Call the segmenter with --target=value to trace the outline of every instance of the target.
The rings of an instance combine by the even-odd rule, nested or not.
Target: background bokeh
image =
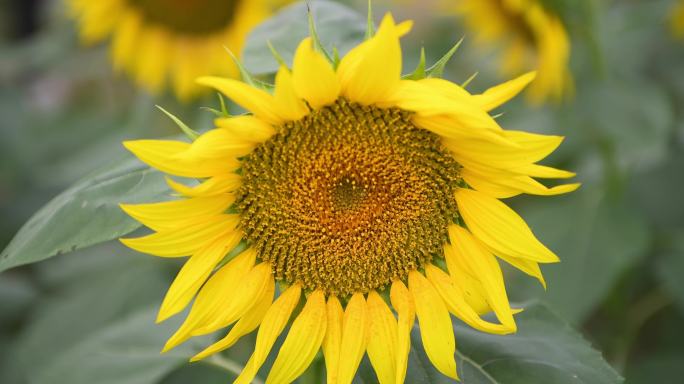
[[[575,171],[583,185],[579,191],[564,197],[523,197],[510,199],[541,240],[561,257],[562,263],[543,267],[549,286],[547,292],[523,275],[508,270],[508,291],[514,301],[540,300],[578,330],[629,383],[681,383],[684,376],[684,157],[684,41],[672,37],[667,22],[674,0],[547,0],[558,8],[572,38],[572,70],[576,83],[575,98],[564,103],[531,107],[521,97],[503,107],[502,127],[567,136],[565,143],[546,163]],[[119,143],[124,139],[178,135],[176,126],[153,106],[160,104],[200,131],[210,127],[212,115],[199,107],[218,105],[214,95],[185,106],[169,95],[153,98],[110,69],[106,45],[82,48],[60,1],[0,0],[0,249],[5,248],[17,231],[39,208],[87,174],[115,168],[129,158]],[[111,359],[102,355],[89,369],[116,371],[119,383],[151,383],[226,382],[226,368],[205,364],[177,367],[186,356],[182,349],[164,358],[131,349],[125,340],[163,339],[175,325],[138,327],[149,322],[179,264],[136,254],[110,242],[0,273],[0,383],[49,383],[99,348],[103,340],[112,341]],[[496,51],[480,52],[470,41],[459,20],[422,1],[375,1],[376,16],[389,9],[400,19],[411,18],[417,22],[414,31],[403,40],[406,73],[414,67],[422,45],[431,64],[465,34],[465,41],[446,69],[444,76],[460,84],[478,70],[479,74],[469,86],[474,93],[503,80],[499,75]],[[257,38],[250,39],[247,69],[257,73],[268,72],[275,64]],[[84,236],[98,236],[87,228],[102,213],[95,209],[80,220]],[[232,352],[241,360],[250,352],[249,343],[243,343]],[[365,1],[345,2],[365,15]],[[152,367],[142,375],[126,377],[140,366]],[[145,182],[155,182],[153,174]]]

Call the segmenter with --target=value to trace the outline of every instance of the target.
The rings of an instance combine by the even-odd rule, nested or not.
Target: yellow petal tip
[[[164,310],[162,307],[159,312],[155,320],[155,324],[159,324],[163,322],[172,316],[169,312],[170,311]]]
[[[190,358],[189,361],[190,362],[197,362],[205,358],[207,356],[201,352],[196,355]]]
[[[212,83],[217,80],[220,80],[221,78],[213,76],[202,76],[195,79],[195,82],[200,85],[211,86],[211,82]]]

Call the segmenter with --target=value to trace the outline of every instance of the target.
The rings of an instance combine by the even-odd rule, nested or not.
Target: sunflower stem
[[[652,317],[672,304],[672,299],[658,288],[646,294],[635,303],[631,307],[627,314],[627,318],[625,322],[625,330],[622,337],[618,338],[614,348],[614,355],[612,359],[613,364],[619,372],[624,372],[628,358],[632,351],[631,347],[639,335],[641,330]]]

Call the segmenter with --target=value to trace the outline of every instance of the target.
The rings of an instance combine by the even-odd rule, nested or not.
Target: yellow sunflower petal
[[[553,136],[532,134],[516,131],[502,131],[503,135],[511,141],[517,143],[519,147],[508,146],[493,142],[456,140],[448,139],[444,140],[445,146],[453,153],[455,158],[465,166],[472,164],[488,167],[495,167],[500,169],[513,170],[539,161],[555,150],[564,139],[559,136]]]
[[[191,39],[177,40],[175,46],[175,53],[171,75],[172,84],[174,91],[182,101],[188,100],[196,94],[198,87],[195,80],[199,73],[207,73],[205,72],[198,72],[196,67],[198,63],[196,59],[197,55],[193,48]]]
[[[410,334],[414,324],[416,310],[413,298],[411,294],[404,284],[400,280],[395,280],[392,284],[390,292],[390,300],[398,316],[397,324],[396,349],[396,363],[395,384],[403,384],[406,374],[411,341]]]
[[[511,329],[515,329],[515,325],[505,287],[502,272],[498,263],[494,255],[467,230],[457,225],[451,225],[448,229],[451,243],[457,256],[464,261],[479,279],[484,289],[488,302],[502,324]]]
[[[238,222],[239,218],[235,215],[228,215],[223,214],[209,217],[204,220],[193,223],[184,227],[168,230],[137,238],[131,238],[119,239],[123,244],[130,248],[140,252],[162,257],[177,257],[188,256],[196,252],[206,244],[221,236],[225,236],[232,232]]]
[[[184,226],[198,218],[218,215],[225,212],[235,199],[232,195],[225,194],[216,196],[171,201],[158,203],[146,204],[121,204],[120,206],[127,214],[146,226],[156,231],[170,230],[176,228]]]
[[[546,282],[543,276],[542,272],[538,263],[530,260],[523,259],[505,256],[496,255],[500,258],[517,269],[538,280],[544,289],[546,289]]]
[[[111,51],[114,69],[117,70],[132,68],[137,57],[134,52],[136,47],[135,43],[143,27],[141,22],[141,18],[135,11],[127,10],[121,18],[121,22],[117,26],[113,35]]]
[[[540,178],[570,178],[576,176],[576,173],[537,164],[529,164],[513,169],[514,172]]]
[[[507,130],[502,132],[506,137],[520,145],[525,150],[520,153],[530,163],[534,163],[544,158],[557,149],[564,140],[563,136],[539,134],[521,131]]]
[[[338,382],[338,369],[339,365],[342,335],[343,319],[344,311],[337,297],[332,295],[328,298],[327,307],[327,325],[326,334],[322,346],[325,359],[326,368],[327,382],[332,384]]]
[[[239,164],[237,160],[215,159],[204,160],[196,159],[178,158],[179,154],[189,149],[191,144],[177,141],[159,140],[136,140],[124,142],[124,146],[143,162],[163,172],[182,177],[201,178],[224,174],[236,168]]]
[[[185,308],[209,276],[211,272],[227,253],[235,247],[241,239],[242,235],[239,231],[234,231],[228,235],[220,238],[201,249],[191,256],[181,269],[168,290],[163,301],[157,318],[157,322],[161,322]]]
[[[458,379],[455,357],[455,340],[450,316],[445,304],[437,292],[422,274],[412,270],[409,274],[409,288],[415,303],[416,313],[419,321],[421,337],[426,354],[435,367],[443,374],[454,379]]]
[[[489,111],[507,102],[518,94],[534,80],[536,76],[536,72],[535,71],[529,72],[514,79],[490,88],[481,94],[473,96],[476,101],[484,110]]]
[[[190,338],[192,331],[202,324],[206,324],[211,318],[215,314],[221,309],[223,295],[232,293],[238,284],[250,271],[256,259],[256,252],[252,249],[247,249],[221,268],[210,278],[207,281],[200,291],[192,307],[188,316],[182,325],[166,343],[162,352],[166,352]]]
[[[430,264],[425,267],[427,277],[444,301],[449,311],[469,325],[474,328],[486,332],[496,334],[508,334],[516,331],[515,324],[511,327],[500,324],[491,323],[481,319],[477,312],[466,302],[463,292],[454,285],[450,277],[444,272],[436,266]]]
[[[315,109],[317,109],[332,103],[340,96],[340,86],[338,78],[330,64],[324,56],[313,49],[311,38],[305,38],[299,45],[295,53],[292,72],[295,91],[300,97],[304,99]]]
[[[248,384],[252,382],[262,364],[266,359],[274,343],[285,327],[292,313],[299,301],[301,293],[301,285],[295,284],[282,293],[268,310],[262,321],[258,331],[254,351],[241,373],[234,382],[234,384]]]
[[[499,182],[490,178],[480,176],[475,172],[475,168],[469,167],[464,167],[461,171],[461,175],[468,185],[477,191],[485,193],[490,196],[500,199],[513,197],[523,193],[520,189],[509,185],[511,183]]]
[[[81,25],[79,35],[83,43],[89,45],[105,39],[115,28],[120,20],[120,17],[111,17],[114,15],[121,15],[124,13],[122,9],[122,4],[116,1],[85,2],[72,0],[67,2],[73,17],[80,19]]]
[[[398,330],[397,322],[388,306],[380,295],[375,291],[370,291],[367,300],[367,310],[369,322],[369,338],[367,350],[369,358],[377,376],[380,384],[395,384],[397,356],[396,355]]]
[[[492,310],[488,303],[481,283],[474,275],[461,259],[457,257],[453,248],[450,244],[444,244],[444,254],[448,270],[453,283],[459,290],[463,292],[466,303],[479,314],[489,313]]]
[[[234,325],[226,336],[191,358],[191,362],[197,361],[205,358],[211,355],[229,348],[233,345],[243,336],[251,332],[259,326],[267,311],[272,304],[275,284],[269,284],[268,289],[263,290],[260,297],[255,300],[256,304]]]
[[[507,198],[515,196],[522,193],[546,196],[556,195],[568,193],[573,191],[580,187],[580,183],[573,183],[556,186],[549,188],[528,176],[513,174],[505,174],[501,176],[496,176],[483,174],[472,168],[464,168],[461,173],[464,180],[475,189],[497,198]]]
[[[285,66],[281,66],[276,75],[275,84],[275,89],[274,98],[275,102],[271,107],[277,110],[279,115],[285,120],[290,121],[298,120],[307,115],[309,111],[306,105],[303,101],[297,94],[294,87],[292,75],[289,70]]]
[[[265,91],[253,87],[240,81],[232,79],[208,76],[197,79],[197,83],[214,88],[222,93],[239,105],[252,113],[257,117],[272,125],[278,125],[286,120],[281,116],[277,115],[272,108],[275,102],[274,97]]]
[[[450,139],[458,142],[460,146],[469,146],[477,150],[483,141],[490,142],[509,147],[520,148],[520,146],[507,138],[500,132],[492,129],[482,128],[473,129],[473,127],[466,125],[456,117],[448,115],[424,116],[415,115],[412,120],[415,125],[419,127],[430,131],[448,140]]]
[[[162,29],[157,27],[147,27],[145,33],[138,35],[138,47],[137,52],[139,56],[135,70],[136,80],[152,93],[156,94],[160,93],[163,88],[166,78],[166,68],[169,62],[169,48],[167,45],[168,38]]]
[[[483,193],[463,188],[457,191],[455,195],[460,212],[471,233],[497,254],[520,258],[545,263],[559,262],[558,257],[537,239],[522,218],[502,202]]]
[[[215,120],[217,128],[225,129],[235,134],[239,139],[257,144],[263,143],[271,137],[275,132],[273,127],[257,117],[250,115],[242,115],[224,118],[219,118]]]
[[[322,291],[317,290],[308,297],[306,303],[299,316],[295,319],[266,380],[266,384],[291,383],[304,372],[314,358],[320,347],[325,334],[327,325],[325,296]]]
[[[227,326],[238,320],[250,309],[254,306],[258,298],[264,294],[264,291],[273,293],[275,283],[273,277],[270,263],[264,262],[254,267],[236,286],[233,281],[219,283],[216,291],[205,293],[212,296],[212,301],[217,299],[218,303],[212,303],[198,309],[199,313],[206,312],[210,315],[205,316],[208,319],[191,331],[193,336],[204,335]],[[198,296],[199,301],[204,292],[200,292]]]
[[[227,173],[223,175],[215,176],[195,186],[190,186],[177,182],[166,176],[166,181],[170,188],[182,195],[188,197],[201,197],[225,194],[236,191],[240,187],[242,178],[241,176],[235,173]]]
[[[340,62],[337,72],[342,89],[341,93],[350,100],[367,105],[372,104],[386,100],[394,91],[400,81],[402,65],[401,49],[399,41],[400,34],[391,15],[387,13],[383,19],[376,35],[351,50]]]
[[[348,302],[344,313],[340,354],[343,358],[340,359],[338,369],[338,382],[341,384],[351,384],[359,364],[365,352],[368,341],[368,331],[367,326],[368,318],[365,300],[362,293],[355,293]]]
[[[383,104],[383,106],[395,105],[402,109],[415,112],[417,116],[428,117],[448,115],[456,119],[460,125],[473,129],[474,133],[486,129],[501,132],[501,128],[496,121],[473,101],[471,96],[461,96],[457,98],[448,97],[442,92],[442,88],[435,87],[432,82],[426,82],[410,80],[402,80],[395,88],[394,92],[387,97],[388,103]],[[447,83],[445,79],[439,84]],[[452,87],[456,85],[449,83]]]
[[[235,134],[229,130],[219,129],[213,129],[199,136],[191,145],[188,151],[180,154],[178,156],[191,158],[196,157],[210,159],[232,157],[237,158],[245,155],[252,151],[257,145],[250,141],[242,140]]]

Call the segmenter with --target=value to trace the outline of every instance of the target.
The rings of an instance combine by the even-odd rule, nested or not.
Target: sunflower
[[[126,71],[140,85],[153,93],[160,93],[170,83],[180,100],[187,100],[198,95],[202,88],[196,85],[195,78],[206,74],[236,77],[239,72],[227,55],[224,46],[234,52],[240,52],[249,31],[272,11],[276,0],[96,0],[67,0],[73,17],[78,20],[81,40],[88,45],[112,37],[111,53],[114,69]]]
[[[684,1],[679,0],[672,10],[670,18],[671,28],[672,32],[674,36],[680,38],[684,38]]]
[[[186,320],[166,344],[164,352],[191,338],[232,326],[225,336],[192,358],[192,362],[229,348],[241,337],[258,329],[254,351],[235,383],[250,383],[290,320],[294,318],[265,382],[288,383],[300,376],[322,348],[329,383],[351,383],[363,355],[367,353],[380,383],[403,383],[406,374],[411,332],[416,316],[426,354],[440,372],[456,380],[455,341],[450,313],[480,331],[503,335],[517,330],[497,257],[545,283],[538,264],[558,262],[557,256],[537,240],[525,222],[499,199],[520,194],[554,195],[573,191],[579,184],[546,187],[533,178],[572,178],[572,173],[537,164],[561,143],[562,137],[503,130],[488,112],[519,93],[534,77],[534,72],[475,95],[444,79],[401,80],[402,57],[399,39],[410,30],[411,22],[396,23],[387,13],[376,34],[350,51],[339,63],[331,63],[312,38],[303,39],[295,53],[292,69],[281,67],[276,76],[273,94],[239,80],[205,76],[197,81],[219,91],[252,113],[216,119],[217,128],[204,133],[192,143],[157,140],[126,141],[125,146],[144,162],[170,175],[200,179],[199,184],[190,185],[168,178],[169,185],[181,198],[153,204],[122,205],[123,210],[156,233],[122,240],[129,248],[161,257],[190,257],[167,292],[159,313],[160,322],[179,312],[195,298]],[[480,315],[493,311],[499,321],[485,321]]]
[[[560,18],[549,10],[538,0],[462,0],[457,2],[449,2],[448,7],[463,16],[466,26],[476,37],[476,42],[484,48],[502,44],[504,51],[500,68],[505,75],[515,74],[535,67],[538,71],[538,75],[528,92],[528,100],[535,104],[551,99],[557,101],[572,92],[573,84],[569,70],[570,42],[564,26]]]

